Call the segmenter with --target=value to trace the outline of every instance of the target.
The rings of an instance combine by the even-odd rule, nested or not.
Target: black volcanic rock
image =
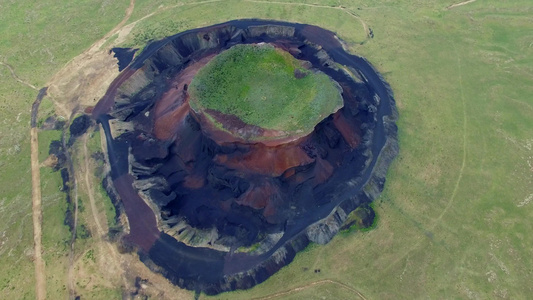
[[[120,48],[116,47],[109,50],[114,53],[114,57],[118,58],[118,63],[119,71],[121,71],[128,66],[133,59],[135,52],[139,49],[124,48]]]
[[[69,128],[71,136],[76,137],[81,135],[85,133],[90,126],[92,121],[89,115],[81,115],[73,120],[72,123]]]

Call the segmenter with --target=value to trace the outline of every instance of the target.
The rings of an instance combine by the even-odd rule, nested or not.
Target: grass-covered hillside
[[[234,115],[246,123],[264,128],[289,132],[310,132],[316,124],[342,106],[342,99],[339,89],[331,79],[323,73],[307,70],[302,66],[302,62],[294,58],[287,52],[277,49],[273,45],[263,44],[261,45],[237,45],[219,54],[204,67],[196,75],[190,85],[191,107],[195,110],[211,109],[226,114]]]

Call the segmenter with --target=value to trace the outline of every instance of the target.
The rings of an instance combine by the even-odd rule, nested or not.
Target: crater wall
[[[395,103],[390,87],[369,63],[362,58],[345,52],[340,41],[332,32],[310,25],[258,20],[239,20],[189,31],[150,44],[115,80],[93,111],[93,117],[102,123],[105,131],[112,179],[129,221],[130,232],[125,239],[138,247],[143,261],[154,270],[160,272],[181,287],[213,294],[229,290],[249,288],[263,281],[293,260],[296,254],[311,242],[326,244],[338,232],[350,212],[376,198],[383,188],[387,167],[398,152]],[[241,43],[270,43],[291,53],[295,58],[308,61],[316,68],[333,78],[343,89],[344,107],[318,124],[313,132],[304,138],[281,145],[234,143],[217,143],[216,138],[204,134],[198,120],[191,116],[187,101],[187,85],[198,68],[219,52]],[[353,78],[344,68],[357,71],[358,78]],[[267,168],[279,162],[276,173]]]

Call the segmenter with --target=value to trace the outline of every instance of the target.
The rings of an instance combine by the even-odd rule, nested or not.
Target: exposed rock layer
[[[362,204],[372,201],[382,190],[388,165],[397,153],[395,104],[390,88],[365,59],[346,53],[333,33],[314,26],[267,21],[242,20],[189,31],[152,44],[113,82],[108,92],[93,111],[93,116],[101,122],[106,133],[113,180],[128,216],[130,228],[129,240],[141,247],[144,261],[180,286],[213,294],[235,289],[245,289],[263,281],[293,259],[295,255],[311,241],[322,244],[327,243],[338,231],[349,213]],[[288,51],[297,58],[305,59],[338,82],[343,89],[344,108],[321,122],[309,136],[283,145],[246,144],[240,143],[220,144],[211,136],[206,136],[197,120],[189,112],[186,86],[200,65],[217,53],[236,44],[268,42]],[[362,81],[353,79],[337,63],[357,72]],[[243,246],[258,249],[248,252],[234,251]],[[114,126],[109,128],[107,113],[114,119]]]

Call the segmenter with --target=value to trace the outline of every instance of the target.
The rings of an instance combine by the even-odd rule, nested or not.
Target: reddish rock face
[[[290,144],[271,147],[260,144],[256,144],[252,145],[247,153],[220,154],[216,156],[214,160],[217,164],[224,165],[228,168],[238,170],[244,173],[255,173],[268,176],[276,177],[281,175],[286,171],[291,168],[302,166],[312,163],[314,160],[306,155],[298,143],[292,143]]]
[[[189,65],[181,72],[170,81],[168,90],[162,94],[160,98],[155,104],[154,109],[151,111],[154,115],[154,119],[153,132],[158,139],[165,140],[173,138],[179,129],[181,124],[190,113],[191,109],[188,103],[189,97],[187,90],[187,86],[189,85],[197,71],[211,60],[216,55],[214,54],[204,57],[196,62]]]
[[[197,121],[201,129],[202,134],[211,139],[220,145],[228,145],[236,143],[249,145],[246,152],[235,152],[227,154],[218,154],[214,156],[213,162],[218,165],[247,174],[257,174],[265,176],[276,177],[295,173],[294,168],[308,165],[316,162],[314,181],[318,184],[325,182],[332,175],[334,167],[324,159],[310,158],[302,148],[302,144],[308,142],[310,134],[287,136],[284,132],[265,129],[252,125],[246,124],[237,117],[210,110],[200,113],[195,112],[189,105],[189,95],[187,89],[197,72],[217,55],[212,53],[189,65],[175,77],[169,81],[170,88],[162,94],[152,110],[154,120],[153,133],[159,140],[167,140],[176,139],[177,148],[182,148],[183,137],[191,134],[183,126],[187,118],[192,118]],[[274,185],[262,184],[257,186],[253,185],[236,203],[258,209],[263,209],[269,204],[272,194],[280,193]],[[350,124],[340,112],[334,114],[334,124],[352,149],[356,148],[360,140],[359,136],[353,131],[354,124]],[[185,177],[183,184],[184,188],[199,189],[205,185],[205,180],[198,174],[190,174]],[[254,136],[266,137],[262,142],[248,143],[239,136],[246,135],[241,132],[246,132]],[[179,155],[185,161],[195,161],[195,154],[183,148]],[[223,124],[224,130],[217,128],[208,118],[214,118],[218,124]],[[273,208],[269,208],[267,214],[273,215]],[[280,46],[286,48],[286,43]],[[237,131],[241,134],[231,134]]]

